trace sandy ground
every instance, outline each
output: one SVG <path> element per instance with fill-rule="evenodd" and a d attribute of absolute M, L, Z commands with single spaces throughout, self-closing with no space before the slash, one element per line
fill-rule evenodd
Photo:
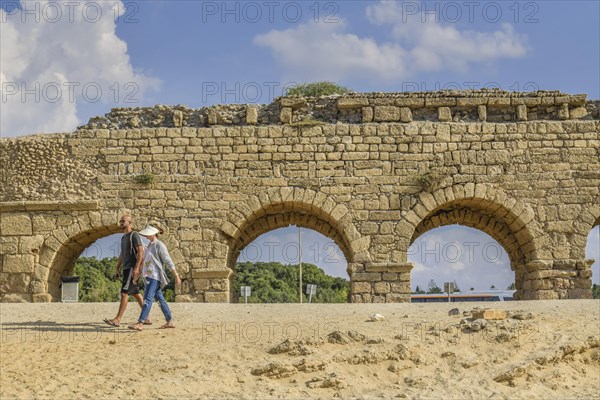
<path fill-rule="evenodd" d="M 107 326 L 101 320 L 115 315 L 117 303 L 73 304 L 0 304 L 1 324 L 0 395 L 2 399 L 58 399 L 87 398 L 102 399 L 191 398 L 292 399 L 319 398 L 369 399 L 373 398 L 518 399 L 600 399 L 600 300 L 571 300 L 492 303 L 493 307 L 510 311 L 524 319 L 509 318 L 490 322 L 480 331 L 471 330 L 472 322 L 462 313 L 477 307 L 490 307 L 490 303 L 330 305 L 303 304 L 282 305 L 171 304 L 177 329 L 158 330 L 163 318 L 157 303 L 150 314 L 156 323 L 141 332 Z M 137 318 L 139 309 L 136 303 L 130 305 L 123 321 L 130 324 Z M 375 312 L 386 318 L 373 323 L 369 317 Z M 448 316 L 448 310 L 459 307 L 460 316 Z"/>

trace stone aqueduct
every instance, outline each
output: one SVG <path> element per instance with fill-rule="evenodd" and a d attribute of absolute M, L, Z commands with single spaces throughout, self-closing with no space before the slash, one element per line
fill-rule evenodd
<path fill-rule="evenodd" d="M 508 253 L 516 278 L 517 296 L 522 299 L 590 298 L 592 260 L 585 260 L 586 236 L 600 221 L 600 122 L 598 102 L 588 101 L 585 95 L 568 95 L 557 92 L 512 93 L 492 90 L 460 92 L 376 93 L 310 98 L 283 97 L 268 105 L 235 105 L 190 109 L 183 106 L 124 109 L 116 109 L 72 133 L 0 139 L 1 182 L 0 209 L 0 286 L 2 301 L 59 301 L 59 280 L 85 248 L 101 237 L 118 232 L 117 221 L 122 211 L 131 210 L 138 229 L 149 220 L 159 220 L 167 231 L 164 238 L 184 278 L 176 301 L 230 302 L 230 281 L 239 252 L 262 233 L 292 224 L 313 229 L 335 240 L 347 259 L 352 302 L 409 302 L 411 265 L 407 260 L 407 249 L 418 236 L 435 227 L 457 223 L 481 230 L 496 239 Z"/>

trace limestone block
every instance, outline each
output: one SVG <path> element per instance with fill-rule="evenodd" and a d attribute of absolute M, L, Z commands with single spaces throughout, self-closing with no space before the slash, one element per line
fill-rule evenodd
<path fill-rule="evenodd" d="M 363 107 L 362 110 L 362 122 L 365 123 L 372 122 L 374 117 L 373 108 L 371 107 Z"/>
<path fill-rule="evenodd" d="M 210 303 L 228 303 L 229 301 L 229 294 L 226 292 L 205 292 L 204 295 L 205 302 Z"/>
<path fill-rule="evenodd" d="M 360 273 L 358 272 L 353 274 L 352 278 L 353 282 L 372 282 L 381 281 L 381 273 Z"/>
<path fill-rule="evenodd" d="M 527 110 L 527 106 L 523 104 L 522 105 L 518 105 L 516 109 L 517 113 L 517 120 L 520 121 L 527 121 L 528 119 Z"/>
<path fill-rule="evenodd" d="M 386 303 L 386 296 L 382 294 L 380 295 L 376 295 L 372 296 L 372 303 Z"/>
<path fill-rule="evenodd" d="M 569 118 L 569 110 L 568 103 L 562 103 L 560 107 L 558 113 L 559 118 L 562 120 L 570 119 Z"/>
<path fill-rule="evenodd" d="M 425 107 L 425 99 L 423 98 L 413 98 L 409 97 L 407 98 L 399 98 L 395 100 L 395 105 L 400 107 L 404 107 L 419 108 Z"/>
<path fill-rule="evenodd" d="M 353 294 L 362 293 L 371 293 L 372 288 L 370 283 L 368 282 L 355 282 L 353 281 L 351 285 L 351 291 Z"/>
<path fill-rule="evenodd" d="M 179 127 L 183 126 L 183 112 L 180 110 L 174 110 L 172 116 L 172 120 L 174 128 L 175 127 Z"/>
<path fill-rule="evenodd" d="M 577 119 L 582 118 L 588 115 L 588 112 L 586 108 L 584 107 L 576 107 L 578 108 L 571 109 L 569 112 L 569 117 L 572 119 Z"/>
<path fill-rule="evenodd" d="M 208 279 L 193 279 L 193 285 L 195 290 L 208 290 L 210 286 L 210 280 Z"/>
<path fill-rule="evenodd" d="M 228 280 L 224 279 L 211 279 L 210 281 L 210 285 L 209 289 L 211 290 L 220 291 L 227 291 L 228 287 Z"/>
<path fill-rule="evenodd" d="M 386 302 L 389 303 L 411 303 L 410 292 L 406 292 L 408 293 L 390 293 L 386 294 Z"/>
<path fill-rule="evenodd" d="M 374 120 L 378 122 L 382 122 L 399 121 L 400 119 L 400 108 L 393 106 L 374 106 Z"/>
<path fill-rule="evenodd" d="M 290 107 L 282 107 L 280 114 L 280 122 L 284 124 L 288 124 L 292 122 L 293 113 L 292 112 L 292 108 Z"/>
<path fill-rule="evenodd" d="M 485 105 L 481 105 L 479 106 L 478 107 L 478 117 L 479 121 L 483 121 L 482 122 L 487 120 L 487 108 Z"/>
<path fill-rule="evenodd" d="M 4 255 L 3 270 L 2 272 L 7 273 L 32 273 L 34 269 L 35 259 L 33 255 Z"/>
<path fill-rule="evenodd" d="M 34 273 L 33 278 L 37 280 L 44 281 L 48 279 L 50 273 L 50 269 L 44 266 L 40 265 L 36 265 L 34 268 Z"/>
<path fill-rule="evenodd" d="M 378 294 L 387 293 L 391 292 L 390 291 L 390 284 L 387 282 L 376 282 L 374 285 L 374 292 Z"/>
<path fill-rule="evenodd" d="M 413 121 L 413 118 L 412 111 L 410 108 L 406 107 L 402 107 L 401 109 L 400 107 L 400 121 L 403 122 L 408 123 Z"/>
<path fill-rule="evenodd" d="M 488 101 L 488 98 L 484 97 L 466 97 L 464 98 L 458 98 L 457 101 L 456 105 L 460 107 L 472 107 L 477 106 L 486 105 Z"/>
<path fill-rule="evenodd" d="M 411 293 L 411 291 L 410 282 L 406 281 L 407 282 L 391 282 L 390 284 L 390 288 L 392 293 Z"/>
<path fill-rule="evenodd" d="M 537 290 L 539 291 L 535 291 L 528 293 L 524 294 L 526 297 L 527 295 L 531 296 L 530 299 L 537 300 L 554 300 L 559 299 L 559 292 L 555 290 Z"/>
<path fill-rule="evenodd" d="M 44 241 L 44 237 L 40 235 L 25 237 L 21 237 L 19 241 L 19 252 L 23 254 L 30 254 L 34 253 L 35 254 L 39 253 L 41 247 Z"/>
<path fill-rule="evenodd" d="M 32 217 L 33 227 L 33 231 L 37 233 L 48 231 L 52 231 L 56 226 L 56 218 L 49 217 L 42 215 L 35 215 Z"/>
<path fill-rule="evenodd" d="M 30 302 L 32 297 L 32 295 L 28 293 L 10 293 L 12 294 L 7 294 L 0 299 L 0 302 L 7 303 L 23 303 Z"/>
<path fill-rule="evenodd" d="M 337 104 L 337 108 L 340 109 L 349 109 L 360 108 L 369 106 L 369 100 L 366 98 L 339 98 Z"/>
<path fill-rule="evenodd" d="M 37 280 L 35 280 L 31 282 L 31 291 L 33 294 L 37 294 L 46 293 L 47 291 L 47 286 L 46 282 Z"/>
<path fill-rule="evenodd" d="M 0 254 L 10 254 L 17 253 L 18 251 L 18 238 L 16 237 L 6 237 L 0 236 Z"/>
<path fill-rule="evenodd" d="M 28 214 L 12 214 L 0 213 L 0 235 L 5 236 L 32 235 L 32 223 L 31 219 Z"/>
<path fill-rule="evenodd" d="M 219 116 L 217 110 L 215 109 L 210 109 L 208 112 L 208 124 L 211 125 L 217 125 L 218 123 Z"/>
<path fill-rule="evenodd" d="M 456 98 L 448 97 L 430 97 L 425 99 L 425 106 L 428 107 L 434 107 L 447 108 L 452 106 L 456 106 Z"/>
<path fill-rule="evenodd" d="M 493 309 L 483 309 L 485 310 L 480 310 L 472 312 L 472 318 L 476 320 L 476 319 L 495 320 L 503 320 L 507 318 L 507 313 L 505 310 Z"/>
<path fill-rule="evenodd" d="M 438 120 L 441 122 L 449 122 L 452 120 L 452 116 L 451 109 L 448 107 L 439 107 L 438 110 Z"/>
<path fill-rule="evenodd" d="M 47 293 L 40 293 L 38 294 L 33 294 L 32 299 L 33 302 L 36 303 L 48 303 L 52 302 L 53 298 L 52 295 L 51 295 Z"/>
<path fill-rule="evenodd" d="M 285 97 L 281 98 L 280 103 L 281 107 L 287 107 L 295 109 L 305 107 L 307 104 L 306 99 L 305 99 L 301 97 Z"/>
<path fill-rule="evenodd" d="M 29 287 L 31 280 L 30 275 L 22 273 L 18 274 L 12 274 L 2 273 L 0 276 L 0 292 L 5 293 L 24 293 L 29 291 Z"/>

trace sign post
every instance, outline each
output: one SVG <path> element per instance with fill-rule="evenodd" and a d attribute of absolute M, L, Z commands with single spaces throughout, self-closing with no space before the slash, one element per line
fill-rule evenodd
<path fill-rule="evenodd" d="M 245 298 L 245 304 L 247 304 L 247 300 L 251 295 L 251 287 L 249 286 L 241 286 L 241 296 Z"/>
<path fill-rule="evenodd" d="M 309 303 L 311 303 L 312 296 L 315 295 L 316 295 L 317 285 L 312 284 L 308 284 L 306 289 L 306 293 L 309 297 Z"/>
<path fill-rule="evenodd" d="M 448 293 L 448 302 L 452 301 L 451 300 L 451 293 L 453 293 L 455 288 L 454 282 L 445 282 L 444 285 L 444 291 Z"/>

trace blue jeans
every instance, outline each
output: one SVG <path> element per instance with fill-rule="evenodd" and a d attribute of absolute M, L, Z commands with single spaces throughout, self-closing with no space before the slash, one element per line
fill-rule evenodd
<path fill-rule="evenodd" d="M 167 322 L 171 321 L 172 317 L 170 310 L 160 287 L 160 281 L 153 279 L 149 278 L 145 278 L 144 300 L 142 309 L 141 314 L 139 318 L 139 322 L 142 323 L 148 318 L 151 308 L 153 304 L 153 300 L 156 299 L 159 303 L 161 310 L 164 315 Z"/>

